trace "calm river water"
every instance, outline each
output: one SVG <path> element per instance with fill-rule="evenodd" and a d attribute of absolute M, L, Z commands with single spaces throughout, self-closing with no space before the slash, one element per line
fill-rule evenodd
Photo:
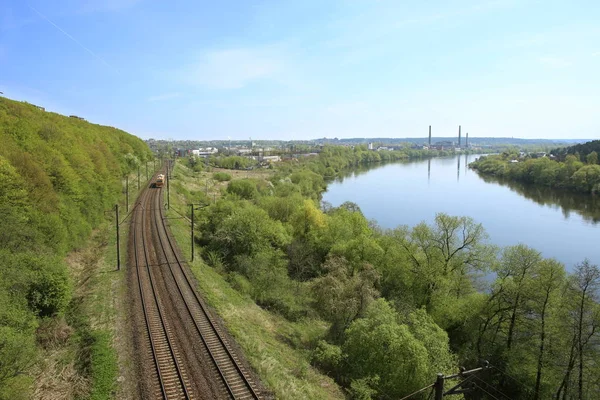
<path fill-rule="evenodd" d="M 322 198 L 336 207 L 347 200 L 358 204 L 366 217 L 375 220 L 384 228 L 393 228 L 399 225 L 413 226 L 422 221 L 431 223 L 438 212 L 461 216 L 469 216 L 484 226 L 492 243 L 501 246 L 523 243 L 538 250 L 546 257 L 553 257 L 564 263 L 569 271 L 577 263 L 587 257 L 593 264 L 600 264 L 600 198 L 567 193 L 480 177 L 475 171 L 468 169 L 467 164 L 480 156 L 474 155 L 460 155 L 454 157 L 381 165 L 371 168 L 357 170 L 329 184 Z"/>

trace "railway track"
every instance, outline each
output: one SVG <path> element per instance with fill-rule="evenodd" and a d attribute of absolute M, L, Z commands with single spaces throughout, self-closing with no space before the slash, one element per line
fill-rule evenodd
<path fill-rule="evenodd" d="M 260 398 L 249 376 L 217 325 L 214 322 L 194 288 L 193 282 L 180 259 L 176 246 L 171 239 L 166 225 L 161 203 L 162 197 L 162 190 L 146 188 L 141 195 L 134 217 L 134 233 L 133 237 L 138 284 L 146 323 L 149 348 L 152 350 L 156 385 L 154 392 L 156 398 L 171 399 L 184 399 L 201 398 L 200 394 L 194 397 L 193 388 L 190 384 L 184 361 L 180 355 L 176 340 L 173 340 L 172 331 L 182 328 L 164 316 L 163 306 L 160 297 L 156 295 L 155 281 L 167 275 L 174 284 L 175 293 L 171 293 L 183 307 L 197 337 L 189 338 L 193 341 L 201 342 L 208 357 L 211 361 L 211 371 L 222 381 L 223 397 L 237 400 L 256 399 Z M 149 253 L 162 261 L 150 267 Z M 156 269 L 162 269 L 160 275 Z M 150 233 L 150 237 L 144 237 Z"/>
<path fill-rule="evenodd" d="M 155 369 L 157 386 L 154 390 L 154 397 L 168 399 L 192 399 L 188 389 L 189 381 L 182 365 L 179 352 L 173 342 L 171 329 L 166 319 L 150 270 L 147 241 L 144 234 L 146 221 L 144 204 L 148 196 L 147 190 L 140 196 L 141 202 L 135 207 L 139 207 L 134 215 L 134 228 L 133 232 L 134 256 L 139 290 L 146 326 L 146 331 L 150 352 L 148 356 L 152 359 Z"/>

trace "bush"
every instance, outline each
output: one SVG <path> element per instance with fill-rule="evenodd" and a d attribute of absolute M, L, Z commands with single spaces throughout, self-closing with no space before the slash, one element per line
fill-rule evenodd
<path fill-rule="evenodd" d="M 34 276 L 29 286 L 27 297 L 29 307 L 41 317 L 48 317 L 56 315 L 60 313 L 64 310 L 71 298 L 71 284 L 66 266 L 59 262 L 48 262 L 44 265 L 38 265 L 39 269 L 34 272 Z"/>
<path fill-rule="evenodd" d="M 227 192 L 233 194 L 237 195 L 243 199 L 249 199 L 247 200 L 253 199 L 258 195 L 258 191 L 255 182 L 247 179 L 239 180 L 230 182 L 227 188 Z"/>
<path fill-rule="evenodd" d="M 338 370 L 343 357 L 341 348 L 338 346 L 330 344 L 323 340 L 320 340 L 316 347 L 313 351 L 312 358 L 313 363 L 327 373 L 332 373 Z"/>
<path fill-rule="evenodd" d="M 214 179 L 220 182 L 229 181 L 233 178 L 232 177 L 230 174 L 223 172 L 215 172 L 213 175 L 213 179 Z"/>

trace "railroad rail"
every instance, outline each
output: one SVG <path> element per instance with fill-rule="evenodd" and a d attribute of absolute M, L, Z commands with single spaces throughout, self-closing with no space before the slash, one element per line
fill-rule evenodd
<path fill-rule="evenodd" d="M 189 318 L 193 323 L 193 329 L 198 335 L 198 342 L 202 343 L 205 351 L 212 363 L 212 371 L 221 378 L 224 396 L 235 400 L 260 399 L 253 383 L 242 365 L 198 295 L 190 278 L 178 254 L 176 246 L 171 239 L 165 220 L 162 207 L 162 188 L 146 188 L 140 196 L 140 201 L 136 207 L 141 208 L 135 212 L 134 235 L 135 260 L 141 297 L 150 345 L 152 349 L 156 375 L 160 390 L 155 393 L 157 398 L 172 399 L 191 399 L 192 395 L 187 375 L 177 348 L 171 339 L 171 329 L 179 329 L 175 326 L 170 327 L 167 320 L 163 318 L 161 302 L 154 290 L 153 270 L 162 269 L 162 273 L 170 276 L 176 288 L 172 294 L 187 311 Z M 154 244 L 153 254 L 162 260 L 158 265 L 149 267 L 148 256 L 150 243 Z M 147 222 L 151 225 L 151 239 L 143 236 L 149 233 Z M 145 264 L 141 265 L 138 261 L 143 258 Z M 143 257 L 137 253 L 143 251 Z M 138 238 L 140 231 L 142 239 Z"/>
<path fill-rule="evenodd" d="M 134 215 L 133 234 L 135 264 L 138 284 L 145 322 L 147 338 L 150 346 L 152 360 L 155 368 L 158 386 L 154 397 L 168 399 L 193 399 L 188 389 L 189 381 L 182 365 L 179 353 L 173 342 L 171 329 L 167 322 L 150 270 L 150 264 L 148 258 L 148 248 L 144 234 L 146 209 L 143 205 L 148 197 L 147 190 L 141 196 Z"/>

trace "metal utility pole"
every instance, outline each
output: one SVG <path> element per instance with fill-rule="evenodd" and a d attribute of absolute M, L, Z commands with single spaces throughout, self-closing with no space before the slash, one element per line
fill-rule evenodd
<path fill-rule="evenodd" d="M 191 260 L 193 263 L 194 259 L 194 204 L 190 204 L 191 210 Z"/>
<path fill-rule="evenodd" d="M 116 240 L 117 260 L 117 269 L 119 272 L 120 268 L 120 245 L 119 224 L 119 209 L 118 204 L 115 205 L 116 221 Z"/>
<path fill-rule="evenodd" d="M 128 208 L 129 201 L 129 197 L 128 180 L 128 174 L 126 177 L 126 208 L 127 212 L 129 211 Z"/>
<path fill-rule="evenodd" d="M 168 173 L 166 177 L 167 183 L 167 211 L 170 207 L 170 186 L 169 181 L 170 183 L 170 179 L 168 175 Z"/>
<path fill-rule="evenodd" d="M 140 168 L 138 165 L 138 172 L 137 177 L 138 175 L 137 184 L 137 188 L 139 192 L 140 188 Z"/>
<path fill-rule="evenodd" d="M 148 173 L 148 160 L 146 163 L 146 180 L 147 182 L 149 178 Z"/>

